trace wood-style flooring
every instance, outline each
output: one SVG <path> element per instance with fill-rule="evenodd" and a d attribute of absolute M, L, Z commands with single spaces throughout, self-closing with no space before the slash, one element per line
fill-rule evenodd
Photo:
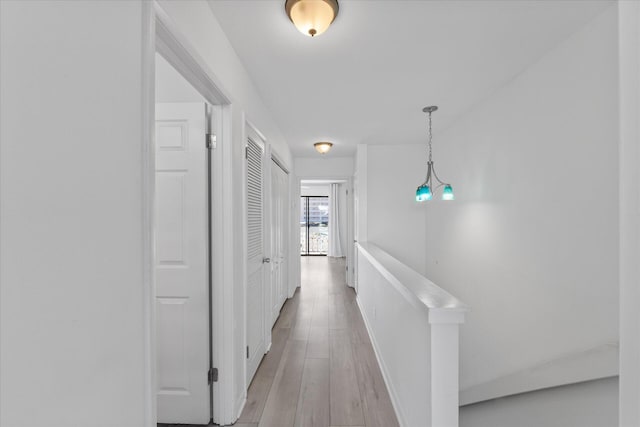
<path fill-rule="evenodd" d="M 272 348 L 264 358 L 249 388 L 247 402 L 236 427 L 332 427 L 342 426 L 395 427 L 398 423 L 372 347 L 352 289 L 346 286 L 344 260 L 326 257 L 302 257 L 302 286 L 285 304 L 272 331 Z"/>
<path fill-rule="evenodd" d="M 235 427 L 398 427 L 398 423 L 366 329 L 357 304 L 355 291 L 345 285 L 345 260 L 326 257 L 302 257 L 302 284 L 292 298 L 286 301 L 272 330 L 272 347 L 264 357 L 249 388 L 246 405 Z"/>

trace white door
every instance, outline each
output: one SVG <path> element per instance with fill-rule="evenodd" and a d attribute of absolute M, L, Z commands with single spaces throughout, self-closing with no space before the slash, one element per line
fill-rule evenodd
<path fill-rule="evenodd" d="M 275 324 L 279 314 L 280 307 L 279 303 L 280 287 L 280 275 L 279 260 L 278 256 L 280 243 L 279 239 L 280 235 L 280 223 L 279 219 L 280 213 L 280 196 L 279 167 L 272 159 L 271 166 L 271 229 L 271 237 L 270 241 L 271 245 L 270 251 L 271 257 L 270 271 L 271 279 L 271 305 L 270 309 L 271 313 L 271 325 Z"/>
<path fill-rule="evenodd" d="M 265 299 L 269 296 L 265 294 L 263 261 L 264 263 L 264 241 L 263 234 L 264 222 L 263 199 L 264 195 L 263 186 L 264 141 L 248 126 L 248 136 L 246 150 L 247 238 L 247 313 L 246 317 L 247 323 L 246 329 L 247 343 L 247 371 L 246 385 L 250 383 L 266 350 L 266 344 Z"/>
<path fill-rule="evenodd" d="M 272 161 L 271 168 L 272 195 L 271 212 L 271 301 L 271 320 L 272 325 L 275 323 L 286 298 L 287 289 L 286 271 L 287 273 L 286 254 L 288 210 L 288 175 L 286 171 L 281 168 L 277 162 Z"/>
<path fill-rule="evenodd" d="M 156 325 L 158 363 L 157 368 L 157 407 L 158 423 L 208 424 L 211 416 L 211 400 L 208 373 L 210 364 L 209 331 L 208 224 L 207 172 L 208 165 L 205 141 L 206 129 L 205 103 L 177 103 L 173 104 L 156 104 Z"/>
<path fill-rule="evenodd" d="M 277 250 L 274 254 L 277 260 L 278 270 L 278 285 L 277 306 L 278 314 L 286 299 L 287 275 L 286 253 L 288 230 L 288 173 L 277 164 L 278 198 L 278 223 Z"/>

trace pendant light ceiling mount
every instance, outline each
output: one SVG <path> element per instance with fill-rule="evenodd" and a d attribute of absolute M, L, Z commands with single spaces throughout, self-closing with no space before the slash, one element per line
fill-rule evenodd
<path fill-rule="evenodd" d="M 327 30 L 338 14 L 339 6 L 337 0 L 285 0 L 285 10 L 289 18 L 298 30 L 307 36 L 314 37 L 323 33 Z"/>
<path fill-rule="evenodd" d="M 438 106 L 426 106 L 422 111 L 428 114 L 428 153 L 427 172 L 425 180 L 416 190 L 416 201 L 420 202 L 425 201 L 432 200 L 434 192 L 439 188 L 443 186 L 442 200 L 454 200 L 454 196 L 453 189 L 451 185 L 440 180 L 436 173 L 434 163 L 432 159 L 432 113 L 438 110 Z"/>

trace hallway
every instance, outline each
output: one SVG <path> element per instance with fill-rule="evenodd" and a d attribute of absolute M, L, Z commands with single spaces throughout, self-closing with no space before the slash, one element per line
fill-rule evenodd
<path fill-rule="evenodd" d="M 247 402 L 236 426 L 248 427 L 329 426 L 368 426 L 392 427 L 398 425 L 391 402 L 352 289 L 345 285 L 345 260 L 326 257 L 302 257 L 302 286 L 284 306 L 272 332 L 272 348 L 263 360 L 249 388 Z"/>

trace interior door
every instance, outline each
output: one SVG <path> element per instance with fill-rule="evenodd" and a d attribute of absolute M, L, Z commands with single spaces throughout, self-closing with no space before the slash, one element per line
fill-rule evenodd
<path fill-rule="evenodd" d="M 271 305 L 270 309 L 271 315 L 271 326 L 275 323 L 279 315 L 280 306 L 279 299 L 281 283 L 280 278 L 281 275 L 279 262 L 280 240 L 280 190 L 279 167 L 276 162 L 272 160 L 271 165 L 271 237 L 270 241 L 271 245 L 270 251 L 271 255 L 270 276 L 271 274 Z"/>
<path fill-rule="evenodd" d="M 279 245 L 277 255 L 280 273 L 279 280 L 279 291 L 278 300 L 279 304 L 278 313 L 287 298 L 288 278 L 287 272 L 288 266 L 287 259 L 288 249 L 289 223 L 289 177 L 287 172 L 282 168 L 278 166 L 279 190 L 280 194 L 279 203 Z"/>
<path fill-rule="evenodd" d="M 263 171 L 264 143 L 258 135 L 249 128 L 246 150 L 247 239 L 247 324 L 246 328 L 247 344 L 247 372 L 246 384 L 250 383 L 266 350 L 265 330 L 266 332 L 265 299 L 271 295 L 265 294 L 263 265 L 265 260 L 264 253 L 264 240 L 263 236 L 264 222 L 263 199 L 264 195 L 263 186 Z"/>
<path fill-rule="evenodd" d="M 287 269 L 286 258 L 286 245 L 288 210 L 288 173 L 274 160 L 272 160 L 271 169 L 271 241 L 271 321 L 272 325 L 276 322 L 283 304 L 286 299 L 286 289 L 287 285 L 286 274 Z"/>
<path fill-rule="evenodd" d="M 158 363 L 157 368 L 157 409 L 158 423 L 208 424 L 211 416 L 211 400 L 208 372 L 210 366 L 208 216 L 208 164 L 205 140 L 207 124 L 205 103 L 176 103 L 172 104 L 156 104 L 156 325 Z"/>

